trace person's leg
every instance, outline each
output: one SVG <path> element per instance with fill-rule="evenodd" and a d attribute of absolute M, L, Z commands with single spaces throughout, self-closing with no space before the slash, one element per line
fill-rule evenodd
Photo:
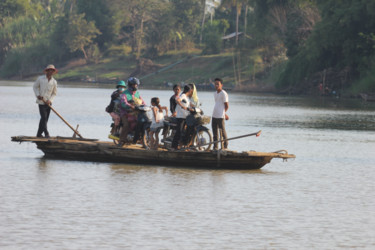
<path fill-rule="evenodd" d="M 114 122 L 115 126 L 119 126 L 120 122 L 120 118 L 121 119 L 119 115 L 115 113 L 114 112 L 112 117 L 114 118 Z"/>
<path fill-rule="evenodd" d="M 154 147 L 154 133 L 151 128 L 149 134 L 150 142 L 150 146 L 149 144 L 150 149 L 153 149 Z"/>
<path fill-rule="evenodd" d="M 192 140 L 194 136 L 193 137 L 194 128 L 195 130 L 194 126 L 187 126 L 185 133 L 183 137 L 183 141 L 182 139 L 184 145 L 189 146 L 190 146 Z"/>
<path fill-rule="evenodd" d="M 126 115 L 125 115 L 121 117 L 122 125 L 123 123 L 122 130 L 120 136 L 120 142 L 122 143 L 126 143 L 127 141 L 127 137 L 129 130 L 129 125 L 128 120 Z"/>
<path fill-rule="evenodd" d="M 110 115 L 112 118 L 114 122 L 114 124 L 113 128 L 111 132 L 111 134 L 115 135 L 116 134 L 121 119 L 119 115 L 113 112 L 111 112 Z M 118 135 L 116 135 L 116 136 L 120 136 Z"/>
<path fill-rule="evenodd" d="M 221 131 L 222 135 L 221 141 L 222 140 L 226 140 L 227 138 L 227 136 L 225 128 L 225 120 L 223 119 L 218 119 L 221 121 L 218 121 L 218 126 Z M 223 141 L 224 150 L 225 149 L 227 149 L 228 145 L 228 141 Z"/>
<path fill-rule="evenodd" d="M 38 105 L 40 115 L 40 119 L 38 127 L 37 135 L 35 136 L 40 137 L 42 137 L 42 134 L 44 130 L 43 123 L 44 125 L 44 116 L 45 118 L 44 112 L 42 106 L 43 105 Z"/>
<path fill-rule="evenodd" d="M 159 135 L 160 129 L 155 132 L 155 136 L 154 149 L 157 150 L 159 146 Z"/>
<path fill-rule="evenodd" d="M 49 114 L 50 108 L 46 105 L 39 105 L 40 120 L 37 135 L 37 137 L 42 137 L 42 133 L 45 133 L 45 135 L 48 135 L 47 125 Z"/>
<path fill-rule="evenodd" d="M 172 148 L 177 149 L 179 143 L 180 137 L 181 139 L 181 134 L 183 119 L 179 118 L 177 118 L 177 125 L 176 132 L 173 138 L 172 144 Z"/>
<path fill-rule="evenodd" d="M 215 118 L 212 118 L 212 129 L 213 137 L 213 141 L 217 141 L 218 139 L 218 124 L 217 120 L 219 119 Z M 218 143 L 214 143 L 214 145 L 213 149 L 216 150 L 218 149 Z"/>
<path fill-rule="evenodd" d="M 48 132 L 47 126 L 51 110 L 51 108 L 47 105 L 44 106 L 48 106 L 46 108 L 46 117 L 45 128 L 44 133 L 46 137 L 49 137 L 49 130 Z"/>

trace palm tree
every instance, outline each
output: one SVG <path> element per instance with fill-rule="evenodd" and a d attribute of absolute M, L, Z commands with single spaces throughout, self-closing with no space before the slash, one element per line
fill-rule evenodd
<path fill-rule="evenodd" d="M 238 45 L 239 21 L 239 15 L 240 17 L 242 7 L 245 6 L 247 8 L 249 0 L 222 0 L 221 5 L 222 6 L 231 8 L 232 11 L 235 11 L 236 15 L 236 46 Z M 245 25 L 246 27 L 246 24 Z"/>

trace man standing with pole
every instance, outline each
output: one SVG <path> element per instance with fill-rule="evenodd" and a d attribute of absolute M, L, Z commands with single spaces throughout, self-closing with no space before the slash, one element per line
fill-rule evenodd
<path fill-rule="evenodd" d="M 33 86 L 34 93 L 37 98 L 36 103 L 40 104 L 39 105 L 39 112 L 41 117 L 40 119 L 39 126 L 37 134 L 37 137 L 43 137 L 42 132 L 46 138 L 50 137 L 47 127 L 47 125 L 51 109 L 50 105 L 52 105 L 53 100 L 57 93 L 57 81 L 51 76 L 59 72 L 52 64 L 47 66 L 44 70 L 45 75 L 38 77 L 36 81 Z"/>
<path fill-rule="evenodd" d="M 215 103 L 215 104 L 212 116 L 212 121 L 213 139 L 214 141 L 218 141 L 218 134 L 220 129 L 222 133 L 222 140 L 224 140 L 224 149 L 227 149 L 228 145 L 227 136 L 225 128 L 225 123 L 224 119 L 228 121 L 229 118 L 226 112 L 229 108 L 228 95 L 225 90 L 221 89 L 223 88 L 223 83 L 222 79 L 218 78 L 217 78 L 213 81 L 215 81 L 215 86 L 216 92 L 214 93 Z M 218 144 L 214 142 L 214 150 L 218 150 Z"/>

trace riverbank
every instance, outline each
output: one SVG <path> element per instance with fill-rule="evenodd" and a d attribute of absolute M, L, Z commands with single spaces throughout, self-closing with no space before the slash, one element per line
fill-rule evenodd
<path fill-rule="evenodd" d="M 267 64 L 257 70 L 251 64 L 242 63 L 247 66 L 242 68 L 240 75 L 241 82 L 237 81 L 238 75 L 235 78 L 232 52 L 223 53 L 215 55 L 200 55 L 200 50 L 192 50 L 183 52 L 171 52 L 167 54 L 156 58 L 152 60 L 143 58 L 136 60 L 131 57 L 109 57 L 103 58 L 96 64 L 87 64 L 84 59 L 78 59 L 68 62 L 63 65 L 54 65 L 59 69 L 59 73 L 55 77 L 59 82 L 84 83 L 92 84 L 98 87 L 116 83 L 119 80 L 125 80 L 130 76 L 136 76 L 142 81 L 142 88 L 153 89 L 170 89 L 174 84 L 195 83 L 199 90 L 214 90 L 213 81 L 216 77 L 223 78 L 225 89 L 229 91 L 252 93 L 267 93 L 287 95 L 295 94 L 292 90 L 286 89 L 279 89 L 275 87 L 278 73 L 276 68 L 270 71 L 266 74 L 264 71 Z M 319 85 L 315 86 L 310 83 L 310 88 L 300 94 L 311 96 L 325 96 L 337 98 L 343 97 L 358 98 L 365 96 L 372 96 L 373 94 L 363 89 L 352 88 L 348 89 L 331 90 L 323 92 L 319 90 Z M 18 77 L 14 77 L 9 80 L 15 81 L 34 81 L 43 72 L 36 72 L 26 76 Z M 326 83 L 327 88 L 338 84 L 333 80 Z M 314 82 L 319 81 L 314 78 Z"/>

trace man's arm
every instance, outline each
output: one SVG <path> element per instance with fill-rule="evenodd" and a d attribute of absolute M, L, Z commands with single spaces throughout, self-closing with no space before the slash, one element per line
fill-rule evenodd
<path fill-rule="evenodd" d="M 227 93 L 225 92 L 224 98 L 224 102 L 225 116 L 225 120 L 228 120 L 229 118 L 229 117 L 226 113 L 229 108 L 229 102 Z"/>
<path fill-rule="evenodd" d="M 185 110 L 189 110 L 189 106 L 188 108 L 186 104 L 186 107 L 181 100 L 181 98 L 179 97 L 175 99 L 177 100 L 176 101 L 177 105 L 181 106 L 181 108 Z"/>
<path fill-rule="evenodd" d="M 224 102 L 225 111 L 226 113 L 229 108 L 229 103 L 228 102 Z"/>
<path fill-rule="evenodd" d="M 41 99 L 40 92 L 40 83 L 39 79 L 41 78 L 38 77 L 33 86 L 33 90 L 35 95 L 38 99 Z"/>
<path fill-rule="evenodd" d="M 142 105 L 146 105 L 146 103 L 142 97 L 140 95 L 139 97 L 142 101 Z"/>
<path fill-rule="evenodd" d="M 127 100 L 126 94 L 123 94 L 121 100 L 121 104 L 122 108 L 128 109 L 132 108 L 130 109 L 134 109 L 134 105 L 131 105 Z"/>

